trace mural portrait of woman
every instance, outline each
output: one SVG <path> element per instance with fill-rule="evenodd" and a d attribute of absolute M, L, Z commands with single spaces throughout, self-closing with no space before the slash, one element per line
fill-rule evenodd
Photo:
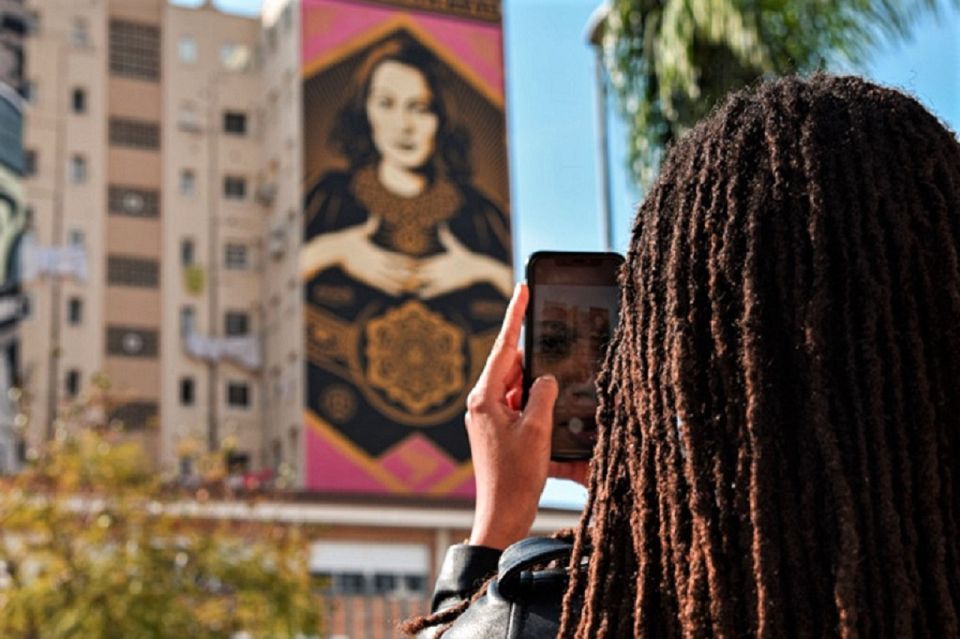
<path fill-rule="evenodd" d="M 349 71 L 339 107 L 329 122 L 326 147 L 340 162 L 329 162 L 305 188 L 305 230 L 300 262 L 307 312 L 307 419 L 336 443 L 337 455 L 346 456 L 394 492 L 443 492 L 470 478 L 467 473 L 448 473 L 470 458 L 462 423 L 465 396 L 482 367 L 513 285 L 509 221 L 505 211 L 473 184 L 471 137 L 449 93 L 456 75 L 434 52 L 405 30 L 397 30 L 368 47 Z M 321 488 L 351 488 L 318 478 Z M 310 79 L 305 81 L 305 100 L 309 103 Z M 308 170 L 324 163 L 308 161 Z M 315 460 L 323 476 L 323 460 Z"/>

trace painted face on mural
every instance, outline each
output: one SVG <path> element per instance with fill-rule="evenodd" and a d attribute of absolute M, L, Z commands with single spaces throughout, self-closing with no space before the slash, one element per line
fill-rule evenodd
<path fill-rule="evenodd" d="M 415 67 L 389 60 L 376 67 L 371 77 L 369 93 L 366 104 L 366 113 L 372 132 L 373 142 L 383 161 L 407 170 L 418 170 L 426 164 L 434 152 L 439 119 L 432 107 L 434 97 L 424 75 Z"/>

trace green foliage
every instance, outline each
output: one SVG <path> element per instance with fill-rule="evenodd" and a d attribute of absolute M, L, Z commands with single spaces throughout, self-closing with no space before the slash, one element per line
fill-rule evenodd
<path fill-rule="evenodd" d="M 189 496 L 170 491 L 150 469 L 150 463 L 139 445 L 122 441 L 118 432 L 95 428 L 78 428 L 74 433 L 61 426 L 57 436 L 24 473 L 0 485 L 0 636 L 13 639 L 102 639 L 226 638 L 241 630 L 254 637 L 281 638 L 319 633 L 318 605 L 307 569 L 307 542 L 302 531 L 295 527 L 246 522 L 224 522 L 172 516 L 171 503 L 201 503 L 209 497 L 206 487 Z"/>
<path fill-rule="evenodd" d="M 763 77 L 813 71 L 838 63 L 855 66 L 864 63 L 876 46 L 885 40 L 906 37 L 919 15 L 938 11 L 941 0 L 612 0 L 602 42 L 604 61 L 630 130 L 630 163 L 634 175 L 641 185 L 646 184 L 656 170 L 663 148 L 709 112 L 728 92 L 744 87 Z"/>

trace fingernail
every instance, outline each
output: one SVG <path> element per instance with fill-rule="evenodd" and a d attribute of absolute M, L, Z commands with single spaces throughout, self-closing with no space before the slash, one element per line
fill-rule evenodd
<path fill-rule="evenodd" d="M 535 380 L 535 385 L 539 385 L 543 383 L 552 383 L 556 384 L 557 381 L 554 375 L 550 374 L 546 374 L 539 377 Z"/>

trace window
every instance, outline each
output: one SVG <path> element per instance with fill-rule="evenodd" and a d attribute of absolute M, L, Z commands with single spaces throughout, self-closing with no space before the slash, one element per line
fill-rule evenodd
<path fill-rule="evenodd" d="M 85 47 L 89 44 L 88 27 L 86 19 L 81 17 L 76 17 L 72 22 L 70 37 L 71 44 L 75 47 Z"/>
<path fill-rule="evenodd" d="M 69 229 L 67 237 L 67 241 L 70 246 L 83 247 L 85 244 L 85 234 L 83 230 L 77 229 Z"/>
<path fill-rule="evenodd" d="M 34 215 L 34 211 L 33 207 L 29 205 L 25 207 L 25 218 L 24 222 L 26 230 L 33 230 Z"/>
<path fill-rule="evenodd" d="M 244 71 L 249 68 L 252 55 L 249 46 L 230 43 L 226 43 L 220 47 L 220 61 L 223 67 L 229 71 Z"/>
<path fill-rule="evenodd" d="M 249 330 L 249 314 L 239 311 L 230 311 L 225 314 L 224 334 L 228 336 L 240 336 L 248 334 Z"/>
<path fill-rule="evenodd" d="M 86 113 L 87 107 L 86 92 L 84 88 L 78 87 L 73 89 L 71 98 L 72 110 L 74 114 L 82 114 Z"/>
<path fill-rule="evenodd" d="M 70 180 L 76 184 L 85 182 L 87 178 L 87 167 L 85 157 L 79 154 L 75 154 L 70 158 L 69 169 Z"/>
<path fill-rule="evenodd" d="M 133 217 L 154 218 L 158 217 L 160 211 L 159 194 L 157 190 L 144 189 L 132 187 L 110 185 L 108 189 L 108 208 L 111 214 L 125 215 Z"/>
<path fill-rule="evenodd" d="M 229 406 L 239 408 L 247 408 L 250 404 L 250 394 L 248 384 L 244 382 L 230 381 L 227 385 L 227 402 Z"/>
<path fill-rule="evenodd" d="M 24 149 L 24 176 L 26 177 L 35 175 L 37 171 L 37 155 L 35 150 L 29 149 Z"/>
<path fill-rule="evenodd" d="M 195 245 L 192 238 L 182 238 L 180 245 L 180 257 L 181 265 L 185 267 L 192 266 L 195 262 Z"/>
<path fill-rule="evenodd" d="M 191 377 L 181 377 L 179 385 L 179 394 L 180 404 L 184 406 L 193 406 L 195 402 L 195 380 Z"/>
<path fill-rule="evenodd" d="M 125 430 L 140 430 L 152 425 L 155 427 L 159 411 L 157 403 L 148 401 L 134 401 L 119 406 L 109 413 L 109 422 L 119 421 Z"/>
<path fill-rule="evenodd" d="M 24 26 L 24 35 L 34 35 L 40 32 L 42 22 L 40 12 L 35 10 L 27 12 L 26 20 Z"/>
<path fill-rule="evenodd" d="M 246 134 L 247 119 L 246 114 L 239 112 L 228 111 L 224 113 L 223 122 L 224 133 L 240 135 Z"/>
<path fill-rule="evenodd" d="M 245 198 L 246 192 L 246 181 L 244 178 L 235 176 L 225 176 L 223 186 L 224 197 L 228 199 L 234 199 L 241 200 Z"/>
<path fill-rule="evenodd" d="M 109 325 L 106 330 L 107 354 L 128 357 L 154 357 L 158 356 L 159 335 L 157 330 L 123 326 Z"/>
<path fill-rule="evenodd" d="M 159 286 L 159 266 L 157 260 L 120 256 L 107 256 L 107 280 L 110 285 L 141 287 L 150 288 L 155 288 Z"/>
<path fill-rule="evenodd" d="M 65 381 L 65 388 L 67 396 L 74 399 L 79 393 L 80 387 L 80 372 L 75 369 L 71 369 L 66 372 Z"/>
<path fill-rule="evenodd" d="M 83 302 L 81 298 L 73 297 L 68 300 L 68 322 L 72 325 L 78 325 L 82 323 L 83 319 Z"/>
<path fill-rule="evenodd" d="M 22 86 L 22 94 L 25 101 L 31 104 L 36 104 L 38 97 L 38 88 L 37 83 L 33 80 L 25 80 Z"/>
<path fill-rule="evenodd" d="M 160 145 L 160 129 L 158 124 L 147 121 L 124 118 L 110 118 L 109 123 L 109 141 L 111 145 L 140 149 L 158 149 Z"/>
<path fill-rule="evenodd" d="M 195 309 L 191 306 L 185 306 L 180 308 L 180 332 L 181 338 L 187 337 L 195 332 Z"/>
<path fill-rule="evenodd" d="M 185 102 L 180 105 L 178 115 L 178 126 L 181 131 L 196 132 L 201 131 L 201 121 L 196 107 L 193 102 Z"/>
<path fill-rule="evenodd" d="M 160 77 L 160 30 L 157 26 L 121 20 L 111 20 L 109 26 L 109 67 L 111 74 L 149 81 L 158 81 Z"/>
<path fill-rule="evenodd" d="M 194 63 L 197 61 L 198 53 L 197 42 L 192 36 L 182 36 L 178 42 L 178 55 L 181 62 L 188 63 Z"/>
<path fill-rule="evenodd" d="M 195 192 L 195 172 L 191 169 L 181 169 L 179 177 L 179 190 L 182 195 L 189 196 L 193 196 Z"/>
<path fill-rule="evenodd" d="M 242 270 L 247 268 L 247 246 L 240 244 L 228 244 L 225 245 L 225 253 L 224 262 L 225 268 L 230 269 Z"/>
<path fill-rule="evenodd" d="M 373 589 L 376 594 L 386 594 L 394 592 L 397 588 L 399 581 L 396 574 L 382 573 L 377 573 L 373 575 Z"/>
<path fill-rule="evenodd" d="M 21 302 L 20 319 L 26 319 L 30 317 L 32 313 L 33 307 L 33 296 L 29 293 L 24 293 L 21 297 Z"/>
<path fill-rule="evenodd" d="M 426 593 L 426 577 L 422 575 L 417 575 L 409 574 L 403 576 L 404 588 L 407 592 L 414 593 Z"/>

